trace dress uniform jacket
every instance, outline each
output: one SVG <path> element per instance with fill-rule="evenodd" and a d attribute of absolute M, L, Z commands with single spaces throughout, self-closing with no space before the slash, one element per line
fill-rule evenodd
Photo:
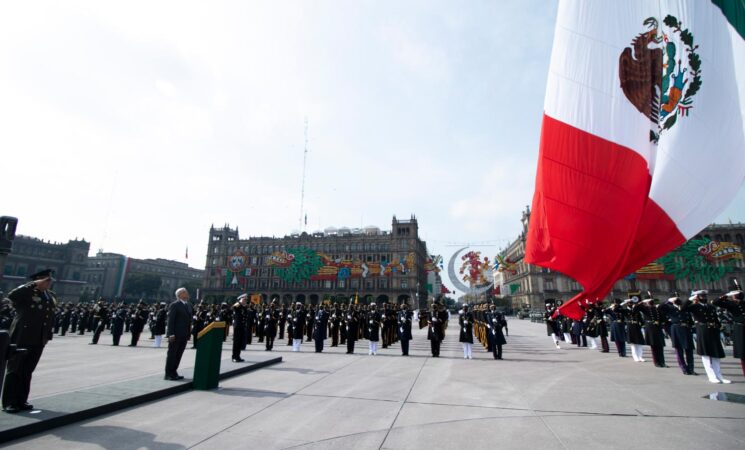
<path fill-rule="evenodd" d="M 724 358 L 725 354 L 720 337 L 720 323 L 715 306 L 707 303 L 698 303 L 686 302 L 684 309 L 690 311 L 696 323 L 696 340 L 697 354 L 717 358 Z"/>
<path fill-rule="evenodd" d="M 736 358 L 745 359 L 745 301 L 741 300 L 736 300 L 724 297 L 713 301 L 713 304 L 728 311 L 732 315 L 733 321 L 732 328 L 733 356 Z"/>
<path fill-rule="evenodd" d="M 474 319 L 473 314 L 471 311 L 460 314 L 459 318 L 460 332 L 459 341 L 465 343 L 469 343 L 473 344 L 473 327 Z"/>

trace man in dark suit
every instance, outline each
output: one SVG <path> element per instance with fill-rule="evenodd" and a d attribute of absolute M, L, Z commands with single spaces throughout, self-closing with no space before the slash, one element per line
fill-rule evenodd
<path fill-rule="evenodd" d="M 32 374 L 36 367 L 47 342 L 52 339 L 55 312 L 57 304 L 54 294 L 50 289 L 53 279 L 53 270 L 44 270 L 30 276 L 32 281 L 12 290 L 8 295 L 17 314 L 10 327 L 10 344 L 16 344 L 18 348 L 23 348 L 27 351 L 16 353 L 8 360 L 2 397 L 2 404 L 5 411 L 9 413 L 32 410 L 34 406 L 27 402 L 30 389 Z"/>
<path fill-rule="evenodd" d="M 175 293 L 177 299 L 170 304 L 168 310 L 166 334 L 168 338 L 168 349 L 165 370 L 165 380 L 182 380 L 184 377 L 178 374 L 177 371 L 183 353 L 190 336 L 190 330 L 193 313 L 192 308 L 189 302 L 189 294 L 186 288 L 180 287 Z"/>

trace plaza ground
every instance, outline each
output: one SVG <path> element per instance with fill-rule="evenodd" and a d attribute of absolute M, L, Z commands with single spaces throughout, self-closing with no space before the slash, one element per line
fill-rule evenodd
<path fill-rule="evenodd" d="M 568 345 L 557 351 L 542 324 L 510 320 L 504 360 L 496 361 L 476 343 L 473 360 L 464 360 L 457 338 L 457 322 L 452 320 L 440 358 L 431 358 L 424 330 L 416 330 L 409 358 L 400 356 L 400 345 L 380 350 L 377 356 L 367 356 L 367 341 L 358 341 L 355 355 L 345 355 L 346 347 L 328 348 L 321 354 L 314 353 L 312 342 L 304 343 L 300 354 L 277 340 L 274 353 L 283 357 L 283 363 L 223 381 L 219 390 L 188 392 L 6 444 L 11 448 L 97 449 L 330 448 L 346 449 L 477 448 L 685 448 L 730 449 L 745 447 L 745 404 L 709 400 L 703 397 L 718 391 L 745 395 L 745 384 L 738 360 L 729 357 L 722 360 L 723 375 L 734 382 L 729 385 L 708 384 L 697 356 L 696 376 L 682 376 L 670 347 L 665 348 L 668 368 L 655 368 L 647 347 L 645 363 Z M 152 341 L 144 339 L 137 348 L 109 346 L 110 335 L 103 335 L 98 346 L 89 346 L 90 335 L 57 337 L 48 345 L 33 379 L 31 399 L 163 373 L 166 350 L 150 348 Z M 243 355 L 265 355 L 264 346 L 254 342 Z M 195 351 L 187 349 L 181 367 L 192 367 Z M 230 357 L 230 339 L 223 348 L 224 358 Z"/>

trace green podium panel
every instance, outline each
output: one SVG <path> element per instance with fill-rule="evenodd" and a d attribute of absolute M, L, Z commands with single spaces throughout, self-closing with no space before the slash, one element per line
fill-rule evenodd
<path fill-rule="evenodd" d="M 193 389 L 206 390 L 217 388 L 219 379 L 222 347 L 224 335 L 225 322 L 212 322 L 199 333 L 197 337 L 196 348 L 197 346 L 193 380 Z"/>

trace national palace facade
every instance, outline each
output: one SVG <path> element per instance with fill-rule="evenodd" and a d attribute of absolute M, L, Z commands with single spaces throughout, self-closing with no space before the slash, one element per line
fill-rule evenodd
<path fill-rule="evenodd" d="M 420 239 L 417 219 L 413 216 L 408 220 L 398 220 L 394 215 L 390 231 L 368 226 L 362 229 L 332 228 L 312 233 L 296 233 L 283 237 L 251 237 L 241 240 L 237 227 L 210 228 L 207 258 L 203 286 L 199 297 L 207 302 L 233 301 L 241 293 L 260 294 L 264 301 L 277 300 L 284 303 L 297 302 L 316 304 L 326 301 L 339 302 L 359 301 L 359 303 L 408 303 L 412 305 L 426 302 L 427 265 L 428 257 L 426 243 Z"/>
<path fill-rule="evenodd" d="M 674 292 L 684 295 L 695 289 L 708 289 L 716 296 L 728 291 L 733 278 L 745 283 L 745 262 L 742 250 L 745 245 L 745 223 L 724 224 L 711 224 L 679 248 L 617 281 L 609 297 L 626 297 L 629 293 L 650 291 L 652 295 L 664 301 Z M 547 297 L 565 301 L 580 293 L 582 288 L 576 281 L 559 272 L 525 263 L 524 259 L 525 243 L 531 212 L 527 206 L 521 219 L 523 229 L 519 237 L 499 252 L 508 264 L 494 273 L 495 285 L 503 298 L 507 298 L 512 308 L 541 309 Z"/>

